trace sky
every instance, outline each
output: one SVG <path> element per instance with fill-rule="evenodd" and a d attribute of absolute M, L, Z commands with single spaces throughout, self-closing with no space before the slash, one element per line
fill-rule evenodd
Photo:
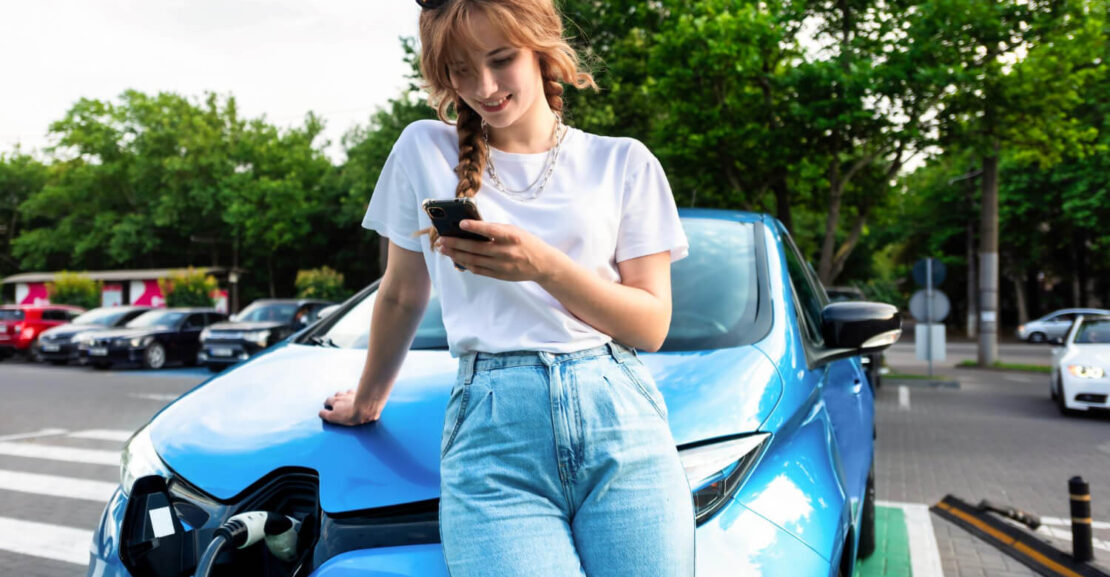
<path fill-rule="evenodd" d="M 340 136 L 352 126 L 365 123 L 373 111 L 400 93 L 406 82 L 400 36 L 416 36 L 419 6 L 412 0 L 2 0 L 0 10 L 0 153 L 10 153 L 18 143 L 24 153 L 35 153 L 51 143 L 47 134 L 50 123 L 61 118 L 80 97 L 114 101 L 128 88 L 148 93 L 173 92 L 199 100 L 207 90 L 235 97 L 242 117 L 262 117 L 278 127 L 299 126 L 310 109 L 327 120 L 326 138 L 333 144 L 325 149 L 332 160 L 341 161 Z"/>

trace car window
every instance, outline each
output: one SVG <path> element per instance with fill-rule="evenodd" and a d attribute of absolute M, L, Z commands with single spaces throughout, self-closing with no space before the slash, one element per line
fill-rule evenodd
<path fill-rule="evenodd" d="M 1072 322 L 1076 316 L 1073 313 L 1063 313 L 1049 319 L 1052 322 Z"/>
<path fill-rule="evenodd" d="M 24 318 L 24 314 L 22 310 L 16 309 L 0 309 L 0 321 L 4 321 L 21 320 Z"/>
<path fill-rule="evenodd" d="M 131 328 L 147 328 L 157 326 L 172 327 L 177 325 L 186 314 L 178 311 L 158 310 L 150 310 L 132 320 L 127 323 L 126 327 Z"/>
<path fill-rule="evenodd" d="M 810 274 L 810 269 L 803 259 L 799 251 L 785 230 L 780 229 L 784 242 L 784 249 L 790 281 L 794 289 L 796 303 L 800 308 L 804 322 L 803 332 L 810 342 L 816 346 L 823 346 L 823 337 L 821 333 L 821 315 L 825 302 L 824 293 L 818 282 Z"/>
<path fill-rule="evenodd" d="M 106 307 L 98 308 L 79 314 L 72 319 L 73 324 L 88 325 L 115 326 L 124 319 L 134 318 L 136 311 Z"/>
<path fill-rule="evenodd" d="M 257 302 L 251 304 L 238 315 L 237 320 L 240 322 L 271 322 L 290 323 L 298 307 L 295 303 L 261 303 Z"/>
<path fill-rule="evenodd" d="M 672 264 L 672 319 L 667 338 L 660 351 L 707 350 L 739 345 L 759 336 L 753 330 L 759 310 L 759 280 L 755 224 L 717 219 L 684 218 L 682 222 L 690 244 L 689 256 Z M 333 321 L 328 317 L 323 332 L 314 334 L 328 337 L 340 347 L 363 348 L 367 347 L 375 290 Z M 438 297 L 433 289 L 426 311 L 414 338 L 412 349 L 447 349 L 447 338 Z"/>
<path fill-rule="evenodd" d="M 1110 319 L 1099 319 L 1097 320 L 1085 320 L 1079 328 L 1074 341 L 1077 344 L 1110 344 Z"/>
<path fill-rule="evenodd" d="M 65 310 L 47 309 L 42 312 L 42 320 L 53 321 L 68 321 L 69 319 Z"/>

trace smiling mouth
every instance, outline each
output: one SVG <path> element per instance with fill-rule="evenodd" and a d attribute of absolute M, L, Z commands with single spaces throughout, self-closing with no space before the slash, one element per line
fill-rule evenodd
<path fill-rule="evenodd" d="M 485 112 L 496 112 L 502 110 L 512 98 L 512 94 L 510 94 L 501 99 L 492 101 L 485 101 L 479 100 L 478 103 Z"/>

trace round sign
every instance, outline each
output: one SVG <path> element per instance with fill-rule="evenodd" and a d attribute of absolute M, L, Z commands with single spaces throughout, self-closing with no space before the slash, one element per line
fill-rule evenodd
<path fill-rule="evenodd" d="M 932 261 L 932 279 L 934 287 L 940 285 L 946 277 L 946 268 L 943 262 L 937 259 L 921 259 L 915 263 L 912 273 L 914 279 L 917 284 L 922 286 L 926 286 L 927 278 L 927 261 Z"/>
<path fill-rule="evenodd" d="M 950 302 L 947 296 L 942 292 L 936 290 L 932 291 L 932 301 L 931 312 L 928 307 L 929 301 L 927 290 L 919 290 L 911 297 L 909 305 L 911 313 L 917 321 L 925 323 L 935 323 L 942 322 L 948 315 L 950 311 Z"/>

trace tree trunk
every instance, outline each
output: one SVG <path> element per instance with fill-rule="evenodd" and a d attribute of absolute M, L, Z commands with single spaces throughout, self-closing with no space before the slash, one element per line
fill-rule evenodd
<path fill-rule="evenodd" d="M 1014 284 L 1015 294 L 1015 299 L 1018 315 L 1018 324 L 1023 325 L 1029 321 L 1028 304 L 1025 283 L 1026 274 L 1024 270 L 1019 270 L 1012 273 L 1009 277 Z"/>
<path fill-rule="evenodd" d="M 973 218 L 968 217 L 966 226 L 967 291 L 966 316 L 966 330 L 968 338 L 973 338 L 977 337 L 978 314 L 977 297 L 978 293 L 977 270 L 977 264 L 975 250 L 975 235 Z"/>
<path fill-rule="evenodd" d="M 794 234 L 790 203 L 790 192 L 784 176 L 778 176 L 775 180 L 772 186 L 776 200 L 776 215 L 790 234 Z"/>
<path fill-rule="evenodd" d="M 276 293 L 274 281 L 273 260 L 273 256 L 267 256 L 267 268 L 269 280 L 269 290 L 270 298 L 276 298 Z"/>
<path fill-rule="evenodd" d="M 998 289 L 998 177 L 999 145 L 996 139 L 988 150 L 983 162 L 981 205 L 979 279 L 980 333 L 979 337 L 978 360 L 980 367 L 991 367 L 997 359 Z"/>
<path fill-rule="evenodd" d="M 831 284 L 833 276 L 833 263 L 836 233 L 838 226 L 840 209 L 843 192 L 843 185 L 840 179 L 839 155 L 834 154 L 830 162 L 829 175 L 829 203 L 825 227 L 825 233 L 821 248 L 818 275 L 822 283 L 827 286 Z"/>

